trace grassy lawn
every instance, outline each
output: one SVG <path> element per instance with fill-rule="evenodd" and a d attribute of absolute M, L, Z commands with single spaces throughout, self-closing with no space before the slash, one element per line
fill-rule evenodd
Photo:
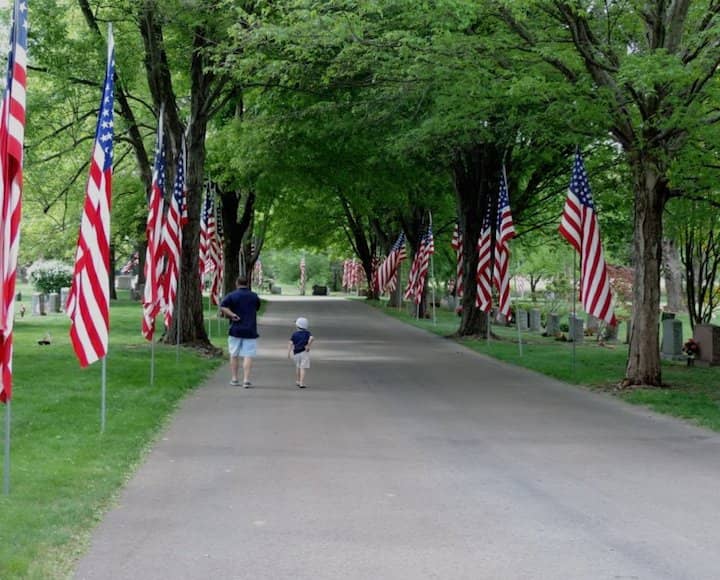
<path fill-rule="evenodd" d="M 529 332 L 522 332 L 522 356 L 518 344 L 517 329 L 493 326 L 493 332 L 498 337 L 491 340 L 461 339 L 461 343 L 476 351 L 507 362 L 533 370 L 568 383 L 609 391 L 630 403 L 644 405 L 658 412 L 682 418 L 720 432 L 720 368 L 687 367 L 685 363 L 663 361 L 663 378 L 667 388 L 633 389 L 621 390 L 616 387 L 623 377 L 627 358 L 627 346 L 621 342 L 603 348 L 590 336 L 585 343 L 576 345 L 574 366 L 572 343 L 561 342 Z M 418 320 L 410 316 L 406 308 L 401 310 L 389 308 L 382 302 L 373 304 L 389 315 L 442 336 L 450 336 L 457 331 L 458 319 L 455 314 L 441 309 L 436 309 L 436 325 L 430 320 Z M 683 336 L 690 337 L 689 322 Z M 622 327 L 619 334 L 621 341 L 625 335 Z"/>
<path fill-rule="evenodd" d="M 155 386 L 150 388 L 150 347 L 140 335 L 141 311 L 137 303 L 122 300 L 112 306 L 110 349 L 107 361 L 107 423 L 105 433 L 100 434 L 100 362 L 81 371 L 70 345 L 68 334 L 69 320 L 63 313 L 35 318 L 29 315 L 30 303 L 29 296 L 25 301 L 28 312 L 15 326 L 14 382 L 12 409 L 11 489 L 10 496 L 0 495 L 0 578 L 6 580 L 16 578 L 48 579 L 65 578 L 72 570 L 73 562 L 86 545 L 92 527 L 111 503 L 120 486 L 126 481 L 179 401 L 223 362 L 220 358 L 207 358 L 198 352 L 182 349 L 177 362 L 175 347 L 159 345 L 155 347 Z M 49 332 L 53 344 L 44 347 L 36 343 Z M 0 436 L 4 438 L 4 407 L 2 413 Z"/>

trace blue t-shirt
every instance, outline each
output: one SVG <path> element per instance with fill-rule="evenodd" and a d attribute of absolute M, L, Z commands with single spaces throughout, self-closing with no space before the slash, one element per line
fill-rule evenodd
<path fill-rule="evenodd" d="M 293 333 L 290 340 L 292 341 L 293 345 L 293 351 L 295 355 L 301 352 L 305 351 L 306 347 L 308 344 L 309 340 L 312 335 L 308 330 L 304 330 L 300 329 Z"/>
<path fill-rule="evenodd" d="M 256 315 L 260 307 L 260 300 L 257 294 L 246 288 L 239 288 L 227 295 L 222 301 L 220 306 L 228 308 L 241 318 L 237 321 L 231 321 L 228 335 L 239 338 L 258 338 Z"/>

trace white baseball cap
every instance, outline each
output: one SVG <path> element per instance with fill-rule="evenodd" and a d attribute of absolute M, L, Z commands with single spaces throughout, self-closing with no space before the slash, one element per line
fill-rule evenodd
<path fill-rule="evenodd" d="M 309 325 L 308 321 L 307 319 L 303 317 L 298 317 L 295 323 L 296 327 L 302 329 L 307 330 Z"/>

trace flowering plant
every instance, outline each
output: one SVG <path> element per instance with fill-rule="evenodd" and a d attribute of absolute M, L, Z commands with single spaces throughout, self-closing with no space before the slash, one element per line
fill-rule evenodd
<path fill-rule="evenodd" d="M 700 346 L 693 338 L 689 338 L 684 344 L 682 348 L 682 352 L 689 356 L 694 357 L 699 354 L 700 350 Z"/>

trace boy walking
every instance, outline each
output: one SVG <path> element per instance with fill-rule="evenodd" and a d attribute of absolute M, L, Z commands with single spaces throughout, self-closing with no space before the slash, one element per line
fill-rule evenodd
<path fill-rule="evenodd" d="M 305 381 L 305 377 L 306 369 L 310 368 L 310 347 L 314 339 L 308 328 L 309 324 L 307 319 L 303 317 L 299 317 L 296 321 L 296 331 L 292 334 L 288 344 L 288 359 L 293 358 L 296 366 L 296 386 L 300 388 L 306 388 Z"/>

